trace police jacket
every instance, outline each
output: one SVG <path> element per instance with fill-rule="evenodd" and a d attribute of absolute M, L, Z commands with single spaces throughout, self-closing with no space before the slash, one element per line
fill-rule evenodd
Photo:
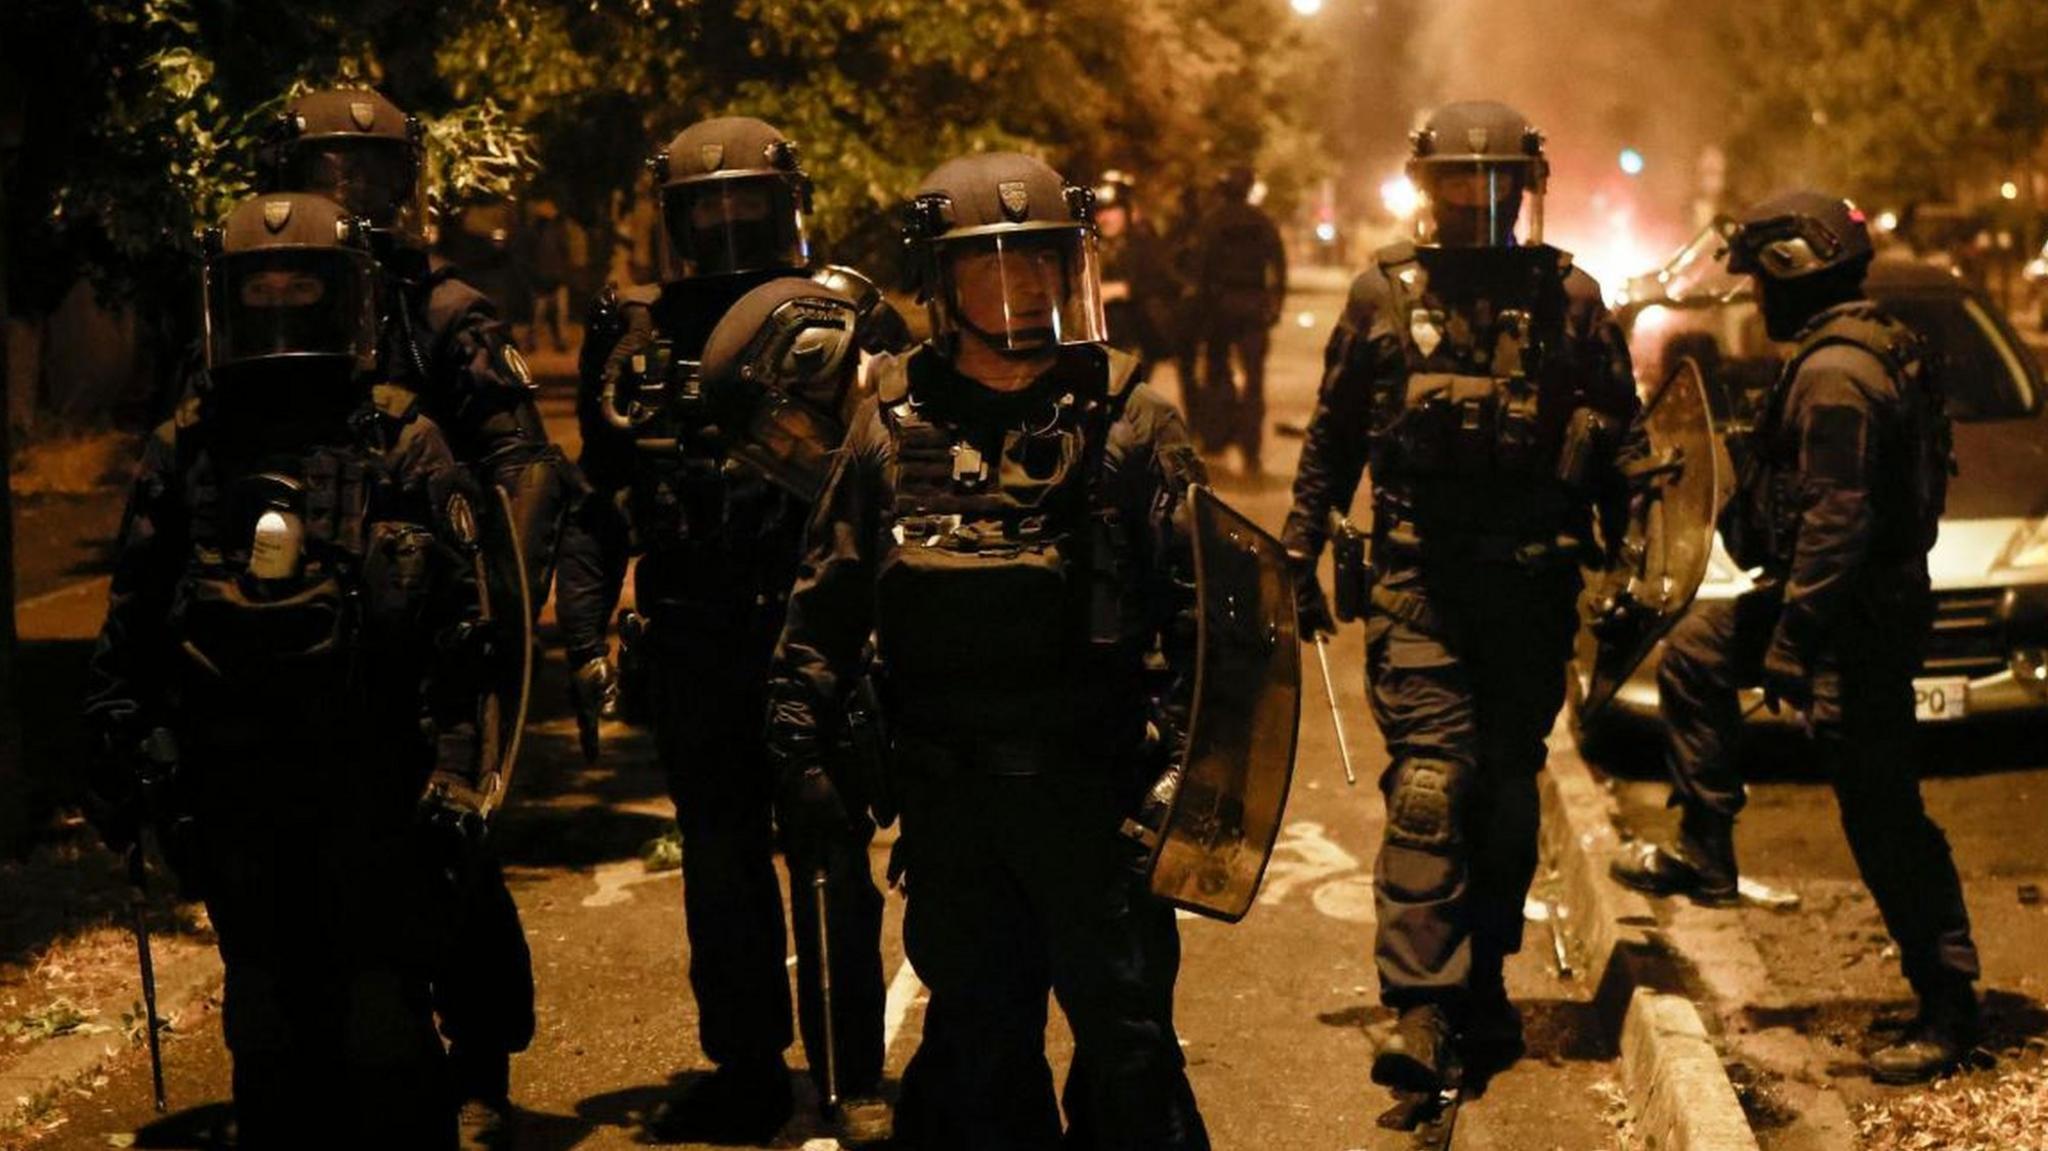
<path fill-rule="evenodd" d="M 416 752 L 431 763 L 430 720 L 437 712 L 452 721 L 474 717 L 445 641 L 479 616 L 471 545 L 471 488 L 433 422 L 409 412 L 400 389 L 379 389 L 380 406 L 365 406 L 341 425 L 279 436 L 274 421 L 246 428 L 191 401 L 151 436 L 133 483 L 117 550 L 108 614 L 91 657 L 86 702 L 88 727 L 124 739 L 155 726 L 170 726 L 186 747 L 214 751 L 341 755 L 370 748 Z M 256 522 L 279 487 L 271 476 L 287 478 L 302 493 L 291 502 L 302 528 L 301 561 L 291 571 L 260 579 Z"/>
<path fill-rule="evenodd" d="M 1764 569 L 1764 583 L 1782 586 L 1783 606 L 1772 648 L 1796 666 L 1811 666 L 1850 602 L 1860 595 L 1925 595 L 1928 584 L 1927 553 L 1934 542 L 1953 462 L 1944 398 L 1920 338 L 1872 302 L 1856 301 L 1824 310 L 1807 324 L 1751 436 L 1737 492 L 1723 513 L 1722 532 L 1738 564 Z"/>
<path fill-rule="evenodd" d="M 396 278 L 397 302 L 384 324 L 384 372 L 418 393 L 423 409 L 442 429 L 451 450 L 465 464 L 497 470 L 532 459 L 550 449 L 548 436 L 535 404 L 532 377 L 492 299 L 462 278 L 456 267 L 436 258 L 419 279 Z"/>
<path fill-rule="evenodd" d="M 693 390 L 704 343 L 731 304 L 767 277 L 743 276 L 665 288 L 647 285 L 605 292 L 593 306 L 580 366 L 578 417 L 584 443 L 579 465 L 594 494 L 564 527 L 557 590 L 557 613 L 572 664 L 604 655 L 610 612 L 616 607 L 630 556 L 642 555 L 636 578 L 636 603 L 674 640 L 689 620 L 713 629 L 741 626 L 756 608 L 781 606 L 791 578 L 806 509 L 792 495 L 726 461 L 720 430 L 703 415 Z M 640 422 L 621 428 L 614 416 L 641 396 L 655 396 Z"/>
<path fill-rule="evenodd" d="M 999 394 L 959 376 L 929 345 L 875 364 L 876 396 L 864 405 L 833 465 L 810 523 L 770 682 L 770 752 L 785 771 L 821 754 L 821 725 L 862 670 L 862 644 L 875 635 L 889 723 L 899 735 L 974 747 L 1023 740 L 1045 749 L 1086 748 L 1085 763 L 1110 761 L 1143 743 L 1148 718 L 1164 723 L 1169 743 L 1179 735 L 1179 704 L 1191 690 L 1194 588 L 1180 509 L 1202 470 L 1176 409 L 1130 378 L 1136 361 L 1096 345 L 1065 350 L 1055 366 L 1022 392 Z M 1148 678 L 1147 653 L 1156 653 L 1164 670 Z"/>
<path fill-rule="evenodd" d="M 1325 352 L 1325 368 L 1301 457 L 1283 539 L 1291 555 L 1311 569 L 1327 538 L 1330 511 L 1347 512 L 1368 466 L 1373 474 L 1375 564 L 1401 563 L 1429 549 L 1454 562 L 1563 562 L 1589 543 L 1595 506 L 1610 539 L 1618 538 L 1629 499 L 1620 466 L 1646 451 L 1629 353 L 1594 280 L 1554 248 L 1432 250 L 1399 243 L 1377 252 L 1373 266 L 1357 277 Z"/>
<path fill-rule="evenodd" d="M 1222 204 L 1200 221 L 1195 289 L 1210 314 L 1245 323 L 1260 322 L 1271 323 L 1278 314 L 1286 288 L 1286 249 L 1276 226 L 1264 212 L 1247 202 L 1237 201 Z"/>

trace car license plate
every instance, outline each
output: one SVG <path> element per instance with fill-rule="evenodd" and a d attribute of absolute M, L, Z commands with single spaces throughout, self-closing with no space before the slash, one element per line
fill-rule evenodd
<path fill-rule="evenodd" d="M 1916 719 L 1923 722 L 1945 722 L 1963 719 L 1967 715 L 1969 682 L 1966 677 L 1937 677 L 1914 679 L 1915 711 Z"/>

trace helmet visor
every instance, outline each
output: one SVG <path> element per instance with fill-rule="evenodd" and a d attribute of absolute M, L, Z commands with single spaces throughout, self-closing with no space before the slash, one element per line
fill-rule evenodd
<path fill-rule="evenodd" d="M 1845 248 L 1843 242 L 1823 222 L 1807 216 L 1782 216 L 1743 224 L 1736 228 L 1729 240 L 1728 271 L 1741 275 L 1761 275 L 1780 280 L 1800 278 L 1833 266 Z"/>
<path fill-rule="evenodd" d="M 426 213 L 416 149 L 408 142 L 387 138 L 340 138 L 306 140 L 291 150 L 284 173 L 288 189 L 322 195 L 370 221 L 373 228 L 423 237 Z"/>
<path fill-rule="evenodd" d="M 931 297 L 935 332 L 952 333 L 964 326 L 1006 351 L 1030 351 L 1050 346 L 1101 342 L 1105 337 L 1096 237 L 1091 229 L 1077 226 L 997 231 L 938 241 L 938 283 Z"/>
<path fill-rule="evenodd" d="M 204 280 L 207 367 L 214 369 L 262 360 L 315 357 L 343 361 L 361 369 L 375 363 L 377 316 L 372 266 L 366 253 L 335 248 L 280 248 L 218 255 L 206 264 Z"/>
<path fill-rule="evenodd" d="M 809 251 L 797 190 L 790 179 L 777 173 L 693 180 L 662 188 L 662 241 L 659 247 L 660 275 L 664 282 L 784 268 L 802 268 L 808 263 Z"/>
<path fill-rule="evenodd" d="M 1542 196 L 1532 161 L 1450 157 L 1442 160 L 1416 161 L 1412 166 L 1412 179 L 1425 200 L 1417 218 L 1419 235 L 1424 241 L 1448 247 L 1503 247 L 1517 244 L 1517 229 L 1525 199 L 1533 199 L 1528 242 L 1541 243 Z"/>

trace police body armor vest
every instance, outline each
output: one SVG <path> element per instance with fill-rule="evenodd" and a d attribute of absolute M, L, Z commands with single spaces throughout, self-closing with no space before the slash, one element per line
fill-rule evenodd
<path fill-rule="evenodd" d="M 631 446 L 631 481 L 627 509 L 635 549 L 655 553 L 712 544 L 745 559 L 759 546 L 765 554 L 752 557 L 787 573 L 794 563 L 778 526 L 801 523 L 801 510 L 794 499 L 727 459 L 704 396 L 698 362 L 684 358 L 679 343 L 658 330 L 647 346 L 631 349 L 616 384 L 615 404 L 630 415 L 631 427 L 622 431 Z M 657 288 L 630 289 L 607 302 L 619 317 L 612 338 L 625 332 L 624 310 L 651 307 L 660 296 Z"/>
<path fill-rule="evenodd" d="M 1108 389 L 1099 376 L 1051 397 L 1039 416 L 1021 425 L 974 427 L 940 421 L 918 403 L 911 381 L 918 355 L 879 361 L 878 398 L 892 446 L 882 527 L 891 537 L 876 571 L 876 626 L 891 692 L 928 716 L 957 698 L 976 715 L 959 717 L 989 734 L 1051 728 L 1080 719 L 1058 702 L 1085 688 L 1090 658 L 1112 650 L 1121 638 L 1123 526 L 1101 496 L 1105 448 L 1134 360 L 1112 354 Z"/>
<path fill-rule="evenodd" d="M 1617 428 L 1589 403 L 1569 346 L 1564 282 L 1572 267 L 1569 255 L 1546 245 L 1505 249 L 1424 249 L 1397 243 L 1376 257 L 1390 294 L 1388 325 L 1399 344 L 1406 371 L 1382 381 L 1374 398 L 1372 475 L 1393 520 L 1424 520 L 1437 530 L 1548 539 L 1564 529 L 1601 452 L 1611 451 Z"/>
<path fill-rule="evenodd" d="M 1798 530 L 1804 507 L 1798 430 L 1784 426 L 1786 407 L 1799 372 L 1814 354 L 1833 345 L 1865 350 L 1881 364 L 1898 390 L 1898 404 L 1888 425 L 1875 428 L 1878 463 L 1870 473 L 1871 497 L 1879 503 L 1877 559 L 1922 557 L 1934 544 L 1945 507 L 1949 478 L 1956 473 L 1952 425 L 1946 410 L 1946 393 L 1927 343 L 1912 329 L 1871 302 L 1839 307 L 1805 334 L 1782 370 L 1764 413 L 1751 435 L 1751 450 L 1739 478 L 1739 492 L 1721 526 L 1731 556 L 1745 567 L 1761 567 L 1778 576 L 1789 570 L 1796 557 Z"/>
<path fill-rule="evenodd" d="M 172 600 L 169 631 L 182 671 L 172 677 L 179 708 L 219 732 L 221 722 L 250 734 L 279 723 L 310 725 L 313 739 L 365 722 L 363 705 L 373 690 L 417 694 L 423 617 L 436 582 L 433 497 L 402 485 L 377 441 L 393 431 L 391 416 L 364 411 L 355 422 L 358 440 L 242 459 L 219 450 L 202 424 L 178 429 L 178 481 L 189 517 L 189 556 Z M 258 523 L 270 511 L 296 526 L 297 557 L 278 554 L 279 540 L 259 538 Z"/>

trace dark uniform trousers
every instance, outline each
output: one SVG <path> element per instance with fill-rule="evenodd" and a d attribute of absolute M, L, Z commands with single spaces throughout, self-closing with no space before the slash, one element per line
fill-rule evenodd
<path fill-rule="evenodd" d="M 434 1031 L 429 979 L 436 951 L 447 945 L 445 922 L 453 894 L 418 832 L 414 807 L 417 779 L 384 785 L 391 759 L 303 748 L 222 754 L 186 747 L 199 785 L 200 885 L 226 968 L 222 1027 L 233 1058 L 233 1091 L 241 1148 L 454 1147 L 455 1126 L 440 1042 Z"/>
<path fill-rule="evenodd" d="M 1054 761 L 1039 752 L 961 746 L 939 746 L 909 739 L 898 751 L 907 891 L 905 950 L 930 993 L 920 1048 L 906 1071 L 897 1119 L 898 1145 L 920 1151 L 1205 1149 L 1209 1146 L 1171 1021 L 1171 986 L 1179 949 L 1172 909 L 1147 893 L 1119 827 L 1132 798 L 1109 767 Z M 1064 1143 L 1044 1044 L 1048 991 L 1056 996 L 1075 1036 L 1075 1054 L 1064 1096 L 1070 1127 Z"/>
<path fill-rule="evenodd" d="M 786 931 L 774 862 L 773 779 L 765 754 L 766 668 L 783 621 L 780 605 L 734 610 L 674 601 L 647 602 L 653 626 L 657 748 L 681 831 L 689 977 L 699 1014 L 700 1042 L 708 1059 L 720 1065 L 777 1059 L 792 1040 Z M 837 1068 L 843 1093 L 871 1092 L 880 1082 L 884 1055 L 882 1025 L 884 990 L 879 953 L 883 900 L 873 881 L 866 850 L 874 828 L 867 824 L 828 865 Z M 814 1076 L 822 1074 L 822 1030 L 817 1021 L 815 900 L 808 881 L 815 865 L 798 864 L 791 877 L 806 1047 Z"/>
<path fill-rule="evenodd" d="M 509 1095 L 508 1055 L 528 1049 L 535 1034 L 534 982 L 531 953 L 517 907 L 497 857 L 487 849 L 477 853 L 460 878 L 450 940 L 434 980 L 434 1007 L 449 1048 L 455 1089 L 461 1098 L 502 1099 Z"/>
<path fill-rule="evenodd" d="M 1946 837 L 1925 812 L 1913 756 L 1914 716 L 1912 677 L 1918 667 L 1932 607 L 1923 588 L 1864 593 L 1850 603 L 1836 634 L 1835 650 L 1813 670 L 1813 734 L 1836 792 L 1844 830 L 1857 866 L 1899 948 L 1906 978 L 1922 996 L 1978 978 L 1979 965 L 1958 877 Z M 1662 715 L 1669 732 L 1669 766 L 1674 783 L 1674 800 L 1733 817 L 1744 806 L 1744 785 L 1730 753 L 1743 721 L 1737 691 L 1761 683 L 1762 663 L 1780 615 L 1780 592 L 1769 585 L 1730 601 L 1698 601 L 1669 634 L 1658 675 Z"/>
<path fill-rule="evenodd" d="M 1265 407 L 1265 369 L 1271 335 L 1263 309 L 1218 306 L 1213 310 L 1206 333 L 1205 362 L 1202 396 L 1198 410 L 1208 417 L 1209 428 L 1195 427 L 1212 451 L 1235 444 L 1254 459 L 1261 453 Z M 1233 382 L 1233 355 L 1242 371 L 1241 381 Z"/>
<path fill-rule="evenodd" d="M 1546 759 L 1546 738 L 1564 698 L 1565 668 L 1576 625 L 1577 572 L 1567 568 L 1528 569 L 1509 564 L 1389 565 L 1375 587 L 1365 625 L 1370 704 L 1391 758 L 1381 780 L 1388 822 L 1376 868 L 1377 960 L 1383 1002 L 1398 1009 L 1435 1002 L 1455 1011 L 1463 1006 L 1473 970 L 1493 967 L 1521 947 L 1524 900 L 1538 860 L 1539 803 L 1536 777 Z"/>

